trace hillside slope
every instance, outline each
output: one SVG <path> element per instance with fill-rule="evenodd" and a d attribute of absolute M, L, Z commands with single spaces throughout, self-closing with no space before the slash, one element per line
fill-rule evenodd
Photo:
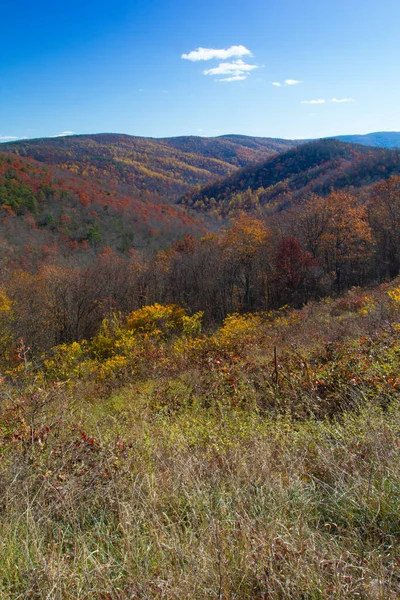
<path fill-rule="evenodd" d="M 286 150 L 294 146 L 302 143 L 301 141 L 272 138 L 257 137 L 234 134 L 230 134 L 213 138 L 209 138 L 193 136 L 166 138 L 159 141 L 177 149 L 181 151 L 214 157 L 239 167 L 244 166 L 250 162 L 254 162 L 265 159 L 266 154 L 272 155 Z"/>
<path fill-rule="evenodd" d="M 34 159 L 84 177 L 103 185 L 108 185 L 130 195 L 146 197 L 173 198 L 183 193 L 193 186 L 204 185 L 229 174 L 238 168 L 264 159 L 294 145 L 295 141 L 275 140 L 242 136 L 228 136 L 220 138 L 182 137 L 181 138 L 157 139 L 115 134 L 95 134 L 19 141 L 0 145 L 0 152 L 9 152 Z"/>
<path fill-rule="evenodd" d="M 187 232 L 197 232 L 202 230 L 201 224 L 178 208 L 169 204 L 147 201 L 118 193 L 91 182 L 87 178 L 79 177 L 33 160 L 0 153 L 0 265 L 15 264 L 22 256 L 26 268 L 51 256 L 78 254 L 96 252 L 107 246 L 124 254 L 131 249 L 164 247 Z"/>
<path fill-rule="evenodd" d="M 400 148 L 400 132 L 375 132 L 363 135 L 347 135 L 335 136 L 334 139 L 338 139 L 345 142 L 368 146 L 385 148 L 389 149 Z"/>
<path fill-rule="evenodd" d="M 388 150 L 351 145 L 337 140 L 320 140 L 307 143 L 271 158 L 264 162 L 246 167 L 219 181 L 199 189 L 191 190 L 182 197 L 180 202 L 185 206 L 204 211 L 212 209 L 225 215 L 237 209 L 251 210 L 260 206 L 270 205 L 270 210 L 279 210 L 289 205 L 299 197 L 308 196 L 312 193 L 327 195 L 330 191 L 351 188 L 360 188 L 400 173 L 400 151 Z"/>

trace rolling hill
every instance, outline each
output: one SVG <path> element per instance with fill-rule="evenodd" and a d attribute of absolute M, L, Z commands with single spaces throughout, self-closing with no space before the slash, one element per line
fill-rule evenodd
<path fill-rule="evenodd" d="M 224 135 L 212 138 L 185 136 L 162 139 L 103 133 L 105 134 L 82 135 L 24 140 L 0 144 L 0 152 L 13 153 L 23 157 L 27 157 L 63 170 L 128 196 L 145 200 L 173 201 L 185 194 L 203 196 L 198 187 L 213 186 L 216 181 L 225 179 L 230 186 L 235 181 L 237 169 L 248 167 L 251 180 L 255 176 L 253 165 L 272 159 L 278 161 L 269 163 L 272 169 L 277 166 L 276 174 L 266 178 L 276 185 L 282 178 L 279 155 L 304 144 L 305 140 L 290 140 L 239 135 Z M 331 139 L 357 144 L 358 149 L 362 146 L 394 148 L 400 145 L 400 132 L 378 132 L 360 136 L 340 136 Z M 331 150 L 326 159 L 338 156 Z"/>
<path fill-rule="evenodd" d="M 400 173 L 400 152 L 396 151 L 352 145 L 336 140 L 328 139 L 308 143 L 289 150 L 258 164 L 248 166 L 239 170 L 228 177 L 199 189 L 191 190 L 180 199 L 181 205 L 205 212 L 213 210 L 223 215 L 228 215 L 237 209 L 248 210 L 268 205 L 270 211 L 278 211 L 294 202 L 297 198 L 314 193 L 325 196 L 332 190 L 364 187 L 381 180 Z"/>
<path fill-rule="evenodd" d="M 57 256 L 67 257 L 96 255 L 106 246 L 121 254 L 140 249 L 163 249 L 187 233 L 199 233 L 206 230 L 203 223 L 191 209 L 211 217 L 232 215 L 243 210 L 250 212 L 261 209 L 273 214 L 312 194 L 327 195 L 333 189 L 365 188 L 376 182 L 400 173 L 400 152 L 351 144 L 332 139 L 315 141 L 291 147 L 291 141 L 230 135 L 217 138 L 184 137 L 159 140 L 109 134 L 19 141 L 0 145 L 0 261 L 3 266 L 24 260 L 27 268 Z"/>
<path fill-rule="evenodd" d="M 224 136 L 220 138 L 183 137 L 164 139 L 143 138 L 116 134 L 96 134 L 26 140 L 9 143 L 0 144 L 0 151 L 12 153 L 31 158 L 86 178 L 101 185 L 107 185 L 129 195 L 150 199 L 156 196 L 160 199 L 168 199 L 175 198 L 194 186 L 207 184 L 231 173 L 238 168 L 261 160 L 293 146 L 296 142 L 263 138 L 249 138 L 245 136 Z"/>
<path fill-rule="evenodd" d="M 389 149 L 400 148 L 400 132 L 375 132 L 363 135 L 347 135 L 335 136 L 334 139 L 338 139 L 345 142 L 368 146 L 385 148 Z"/>
<path fill-rule="evenodd" d="M 96 254 L 106 246 L 120 253 L 146 248 L 164 248 L 187 232 L 199 232 L 203 230 L 201 222 L 188 215 L 178 207 L 172 205 L 125 195 L 101 186 L 89 180 L 34 160 L 8 154 L 0 154 L 0 265 L 19 265 L 22 258 L 25 267 L 29 268 L 52 257 L 90 256 Z"/>

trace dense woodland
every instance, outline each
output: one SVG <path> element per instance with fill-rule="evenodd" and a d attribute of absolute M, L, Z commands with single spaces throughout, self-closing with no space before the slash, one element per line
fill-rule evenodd
<path fill-rule="evenodd" d="M 229 135 L 214 146 L 197 138 L 165 140 L 161 154 L 150 144 L 157 176 L 147 173 L 147 192 L 135 166 L 117 167 L 129 141 L 113 138 L 110 153 L 115 157 L 99 170 L 100 155 L 90 158 L 91 141 L 77 139 L 22 141 L 0 154 L 0 593 L 1 599 L 137 599 L 312 600 L 338 599 L 394 600 L 400 596 L 400 345 L 400 152 L 358 147 L 335 141 L 314 142 L 287 150 L 278 142 Z M 208 171 L 206 188 L 173 185 L 161 169 L 165 150 L 186 153 L 186 161 L 230 161 L 224 172 Z M 265 152 L 282 152 L 225 176 L 251 152 Z M 90 136 L 101 141 L 105 153 L 107 136 Z"/>
<path fill-rule="evenodd" d="M 33 158 L 48 165 L 55 166 L 102 185 L 111 186 L 122 192 L 135 197 L 152 198 L 159 201 L 172 198 L 196 185 L 203 185 L 228 174 L 237 168 L 255 162 L 264 160 L 268 157 L 297 144 L 295 141 L 264 138 L 248 138 L 244 136 L 224 136 L 220 138 L 199 138 L 193 137 L 154 139 L 112 134 L 97 134 L 22 141 L 1 144 L 0 151 L 15 153 L 23 157 Z"/>
<path fill-rule="evenodd" d="M 135 199 L 68 173 L 32 160 L 8 155 L 0 156 L 0 171 L 3 183 L 0 187 L 3 287 L 14 303 L 13 324 L 15 339 L 26 338 L 30 346 L 45 350 L 58 343 L 90 338 L 104 318 L 116 311 L 126 314 L 148 304 L 158 303 L 177 304 L 192 313 L 203 311 L 207 326 L 220 323 L 229 313 L 272 310 L 286 304 L 299 307 L 310 300 L 338 294 L 351 287 L 382 281 L 398 275 L 400 266 L 400 177 L 391 175 L 400 168 L 400 153 L 395 151 L 363 149 L 338 142 L 320 141 L 291 150 L 258 166 L 239 171 L 235 178 L 246 191 L 238 194 L 226 186 L 224 198 L 215 200 L 216 205 L 229 205 L 230 219 L 223 219 L 219 211 L 211 208 L 205 221 L 175 205 Z M 279 173 L 284 181 L 260 190 L 258 177 Z M 248 187 L 250 174 L 257 192 Z M 275 202 L 276 190 L 278 186 L 280 201 Z M 223 189 L 224 179 L 214 187 Z M 354 185 L 347 186 L 350 177 Z"/>
<path fill-rule="evenodd" d="M 301 145 L 259 164 L 249 166 L 237 171 L 228 177 L 203 187 L 194 189 L 186 193 L 180 201 L 183 205 L 192 207 L 198 211 L 214 212 L 225 216 L 233 214 L 239 210 L 252 211 L 262 208 L 270 213 L 281 211 L 295 202 L 300 202 L 315 194 L 326 196 L 332 191 L 341 189 L 358 190 L 370 185 L 374 182 L 387 179 L 391 176 L 400 174 L 400 154 L 398 150 L 390 150 L 357 146 L 334 140 L 321 140 Z"/>
<path fill-rule="evenodd" d="M 45 166 L 33 160 L 0 154 L 0 196 L 1 266 L 11 268 L 22 266 L 32 269 L 50 257 L 69 260 L 76 255 L 81 257 L 83 262 L 93 259 L 102 248 L 109 247 L 122 254 L 145 247 L 156 249 L 182 237 L 187 232 L 199 232 L 204 229 L 197 220 L 169 203 L 124 195 L 109 187 L 100 186 L 87 178 L 80 178 L 50 166 Z"/>

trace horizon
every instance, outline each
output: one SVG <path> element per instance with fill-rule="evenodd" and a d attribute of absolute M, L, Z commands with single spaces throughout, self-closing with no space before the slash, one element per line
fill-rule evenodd
<path fill-rule="evenodd" d="M 294 0 L 250 1 L 244 14 L 241 2 L 222 0 L 218 3 L 205 0 L 200 6 L 178 0 L 172 5 L 165 0 L 135 1 L 123 0 L 113 7 L 90 0 L 72 0 L 68 7 L 40 0 L 35 5 L 23 0 L 17 12 L 9 4 L 4 7 L 3 51 L 0 60 L 0 76 L 3 86 L 0 98 L 0 140 L 35 139 L 65 134 L 90 135 L 94 132 L 121 131 L 140 137 L 164 138 L 185 136 L 216 137 L 238 130 L 249 136 L 295 139 L 316 139 L 341 135 L 364 135 L 368 132 L 400 131 L 400 83 L 395 76 L 395 58 L 400 52 L 397 24 L 400 20 L 400 4 L 395 0 L 382 0 L 378 7 L 373 0 L 354 0 L 350 5 L 344 0 L 321 4 L 318 0 L 307 0 L 300 5 Z"/>
<path fill-rule="evenodd" d="M 216 139 L 233 136 L 254 138 L 278 140 L 291 141 L 300 141 L 309 142 L 327 139 L 333 139 L 339 137 L 349 137 L 385 134 L 400 134 L 400 131 L 388 130 L 386 131 L 369 131 L 366 133 L 357 134 L 353 133 L 349 134 L 335 134 L 331 136 L 308 138 L 287 138 L 280 136 L 275 137 L 269 136 L 255 136 L 242 133 L 225 133 L 212 136 L 200 135 L 189 135 L 163 136 L 159 137 L 155 136 L 146 136 L 131 134 L 120 132 L 103 131 L 87 133 L 69 133 L 45 136 L 41 137 L 24 137 L 12 139 L 0 139 L 0 144 L 10 144 L 25 141 L 32 141 L 45 139 L 47 140 L 54 139 L 80 137 L 102 135 L 126 136 L 135 138 L 160 140 L 171 139 L 186 137 L 195 137 L 207 139 Z"/>

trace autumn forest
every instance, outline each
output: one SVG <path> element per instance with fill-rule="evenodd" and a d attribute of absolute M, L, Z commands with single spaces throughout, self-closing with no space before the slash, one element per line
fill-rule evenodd
<path fill-rule="evenodd" d="M 101 134 L 19 141 L 0 145 L 0 562 L 0 598 L 188 598 L 254 599 L 396 598 L 400 593 L 400 453 L 400 347 L 400 150 L 385 141 L 324 139 L 305 142 L 244 136 L 153 138 Z"/>
<path fill-rule="evenodd" d="M 196 148 L 196 140 L 189 140 L 187 164 L 168 146 L 168 160 L 155 152 L 152 162 L 137 177 L 138 161 L 134 163 L 132 148 L 120 147 L 118 137 L 109 146 L 100 135 L 100 151 L 111 157 L 91 156 L 93 140 L 82 137 L 57 140 L 3 144 L 2 149 L 15 152 L 0 154 L 1 254 L 3 289 L 14 303 L 13 326 L 15 340 L 23 337 L 36 350 L 48 350 L 55 344 L 93 337 L 103 319 L 116 311 L 125 314 L 154 302 L 180 305 L 191 313 L 203 310 L 206 326 L 217 325 L 230 313 L 271 310 L 287 304 L 298 308 L 308 301 L 340 293 L 352 287 L 381 282 L 398 274 L 400 267 L 400 157 L 399 151 L 361 147 L 331 140 L 309 143 L 284 152 L 278 144 L 254 142 L 255 148 L 239 144 L 234 158 L 231 139 L 216 146 L 216 158 L 210 156 L 212 148 Z M 216 178 L 215 164 L 228 177 L 182 193 L 192 182 Z M 257 163 L 232 172 L 232 163 L 258 159 Z M 259 162 L 260 151 L 273 154 L 266 162 Z M 28 153 L 41 160 L 26 158 Z M 138 140 L 140 151 L 145 142 Z"/>

